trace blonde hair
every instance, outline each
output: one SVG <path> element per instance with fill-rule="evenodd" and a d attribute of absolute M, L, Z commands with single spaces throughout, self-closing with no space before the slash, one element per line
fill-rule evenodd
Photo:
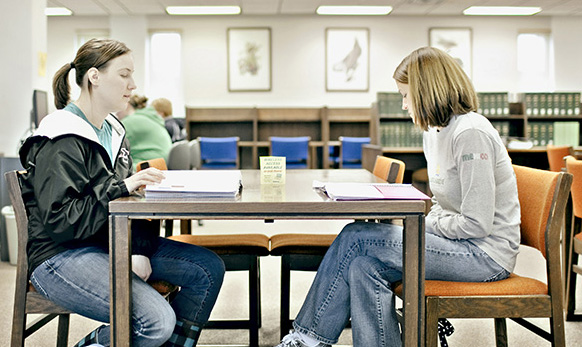
<path fill-rule="evenodd" d="M 470 80 L 456 60 L 441 50 L 431 47 L 423 47 L 414 51 L 402 60 L 392 76 L 398 82 L 409 86 L 408 105 L 417 125 L 425 131 L 430 127 L 442 127 L 447 126 L 452 116 L 478 110 L 478 98 Z"/>
<path fill-rule="evenodd" d="M 155 110 L 165 118 L 170 116 L 173 114 L 172 105 L 171 101 L 165 98 L 158 98 L 153 101 L 152 104 Z"/>

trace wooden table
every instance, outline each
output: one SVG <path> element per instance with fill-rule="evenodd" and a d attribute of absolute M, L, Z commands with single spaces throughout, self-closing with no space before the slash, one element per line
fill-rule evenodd
<path fill-rule="evenodd" d="M 240 198 L 232 201 L 153 201 L 137 196 L 121 198 L 110 202 L 110 275 L 111 307 L 110 314 L 112 346 L 129 346 L 131 334 L 130 316 L 131 308 L 131 237 L 128 226 L 129 219 L 221 219 L 234 220 L 315 219 L 402 219 L 404 224 L 404 238 L 403 281 L 405 289 L 403 303 L 404 313 L 403 346 L 424 346 L 424 219 L 425 203 L 420 200 L 346 201 L 332 201 L 324 195 L 312 189 L 313 179 L 325 182 L 379 182 L 380 180 L 364 169 L 330 170 L 287 170 L 286 185 L 276 186 L 260 185 L 260 170 L 242 170 L 243 188 Z"/>

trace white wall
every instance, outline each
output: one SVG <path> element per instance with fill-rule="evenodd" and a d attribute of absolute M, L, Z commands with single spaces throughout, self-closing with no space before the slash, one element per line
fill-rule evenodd
<path fill-rule="evenodd" d="M 571 17 L 555 18 L 552 22 L 551 30 L 554 37 L 555 55 L 555 71 L 556 89 L 567 91 L 582 91 L 582 17 L 577 17 Z"/>
<path fill-rule="evenodd" d="M 162 29 L 177 29 L 182 31 L 185 97 L 186 105 L 195 106 L 317 106 L 348 107 L 369 106 L 376 96 L 376 92 L 397 90 L 391 77 L 394 69 L 403 58 L 414 49 L 428 44 L 428 30 L 432 27 L 471 27 L 473 34 L 473 80 L 477 91 L 502 91 L 517 92 L 516 45 L 519 30 L 536 29 L 554 30 L 556 59 L 556 90 L 582 90 L 580 83 L 581 78 L 571 79 L 573 69 L 579 73 L 582 28 L 578 17 L 556 18 L 539 16 L 518 18 L 441 17 L 375 17 L 369 18 L 348 17 L 285 16 L 275 17 L 262 16 L 218 17 L 185 17 L 155 16 L 147 18 L 147 30 Z M 272 90 L 268 92 L 227 92 L 226 32 L 228 27 L 260 27 L 271 27 L 272 35 Z M 368 92 L 325 92 L 325 40 L 324 35 L 326 27 L 366 27 L 370 29 L 370 88 Z M 91 28 L 109 29 L 110 22 L 105 18 L 72 18 L 50 18 L 48 26 L 49 43 L 49 70 L 70 60 L 75 53 L 70 49 L 64 49 L 64 42 L 72 42 L 75 30 Z M 579 36 L 573 44 L 568 43 L 572 36 Z M 135 80 L 143 80 L 139 70 Z M 575 51 L 565 56 L 561 53 L 569 50 Z"/>
<path fill-rule="evenodd" d="M 505 91 L 516 92 L 516 36 L 520 29 L 550 29 L 553 21 L 550 17 L 505 18 L 429 17 L 376 17 L 360 18 L 300 16 L 269 17 L 265 16 L 215 17 L 184 17 L 154 16 L 146 18 L 148 29 L 180 29 L 183 39 L 183 65 L 186 104 L 192 106 L 355 106 L 369 106 L 375 99 L 376 92 L 396 90 L 391 77 L 394 69 L 404 56 L 414 49 L 428 44 L 428 31 L 430 27 L 471 27 L 473 31 L 473 81 L 478 91 Z M 227 92 L 226 32 L 228 27 L 244 27 L 270 26 L 272 32 L 272 90 L 268 92 Z M 370 88 L 368 92 L 325 92 L 325 40 L 324 35 L 326 27 L 368 27 L 370 31 Z M 50 18 L 48 28 L 50 38 L 58 32 L 61 41 L 66 31 L 71 38 L 77 28 L 87 28 L 87 18 Z M 62 61 L 67 61 L 75 53 L 70 51 L 54 50 L 49 39 L 50 62 L 64 55 Z M 106 20 L 97 22 L 92 18 L 92 25 L 100 25 L 107 29 L 109 24 Z M 143 80 L 137 73 L 136 80 Z"/>
<path fill-rule="evenodd" d="M 44 14 L 45 0 L 23 0 L 16 3 L 0 2 L 0 50 L 1 54 L 0 59 L 0 105 L 2 105 L 2 125 L 0 129 L 0 151 L 6 156 L 15 156 L 20 139 L 24 138 L 30 126 L 30 113 L 32 106 L 32 92 L 35 88 L 46 89 L 48 78 L 42 73 L 47 73 L 41 56 L 47 52 L 46 33 L 46 18 Z"/>

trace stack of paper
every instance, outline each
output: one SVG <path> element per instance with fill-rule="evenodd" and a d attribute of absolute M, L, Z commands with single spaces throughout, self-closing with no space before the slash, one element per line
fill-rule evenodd
<path fill-rule="evenodd" d="M 431 198 L 418 190 L 410 184 L 373 183 L 325 183 L 324 188 L 328 196 L 334 200 L 369 200 L 392 199 L 427 200 Z"/>
<path fill-rule="evenodd" d="M 169 170 L 164 172 L 165 178 L 159 185 L 146 185 L 145 192 L 146 199 L 170 199 L 174 198 L 178 199 L 187 198 L 236 198 L 240 192 L 242 185 L 242 176 L 240 171 L 236 170 Z"/>

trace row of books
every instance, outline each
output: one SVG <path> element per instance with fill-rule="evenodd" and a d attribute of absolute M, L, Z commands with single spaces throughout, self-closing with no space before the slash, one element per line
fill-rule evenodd
<path fill-rule="evenodd" d="M 498 132 L 501 137 L 507 137 L 511 136 L 510 129 L 510 122 L 508 121 L 490 121 L 493 126 Z"/>
<path fill-rule="evenodd" d="M 397 92 L 377 92 L 377 101 L 378 113 L 380 117 L 400 118 L 404 118 L 408 117 L 407 111 L 402 109 L 402 95 Z"/>
<path fill-rule="evenodd" d="M 478 93 L 479 103 L 478 113 L 488 116 L 502 116 L 509 115 L 510 111 L 509 112 L 508 92 L 487 92 L 485 93 Z M 402 109 L 402 94 L 395 92 L 377 92 L 377 104 L 380 117 L 397 118 L 403 118 L 408 117 L 407 111 Z"/>
<path fill-rule="evenodd" d="M 422 147 L 422 130 L 415 126 L 411 119 L 410 121 L 401 121 L 385 122 L 381 123 L 379 128 L 380 134 L 380 145 L 386 147 Z"/>
<path fill-rule="evenodd" d="M 485 116 L 509 116 L 510 112 L 508 97 L 508 92 L 481 92 L 477 94 L 479 101 L 479 106 L 477 112 Z"/>
<path fill-rule="evenodd" d="M 568 122 L 570 121 L 549 122 L 530 121 L 527 126 L 527 131 L 529 139 L 531 140 L 534 146 L 545 146 L 549 144 L 560 145 L 579 146 L 580 128 L 580 123 L 576 121 Z"/>
<path fill-rule="evenodd" d="M 525 104 L 525 113 L 529 116 L 538 116 L 542 117 L 553 116 L 576 116 L 580 115 L 581 92 L 556 92 L 554 93 L 525 93 L 523 96 L 523 101 Z"/>

